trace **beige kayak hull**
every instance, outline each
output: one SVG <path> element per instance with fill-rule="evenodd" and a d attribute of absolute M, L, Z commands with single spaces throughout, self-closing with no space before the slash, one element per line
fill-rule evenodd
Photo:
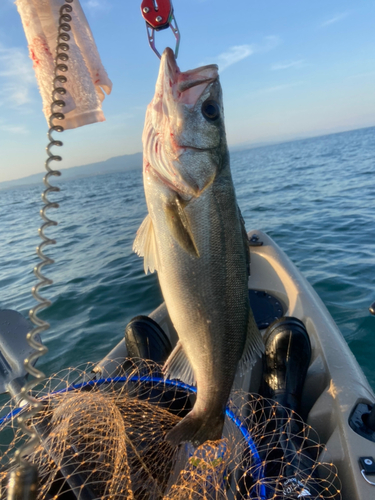
<path fill-rule="evenodd" d="M 366 378 L 338 328 L 328 311 L 312 287 L 286 255 L 268 235 L 260 231 L 250 231 L 249 236 L 257 235 L 264 245 L 251 247 L 251 275 L 249 279 L 249 289 L 264 290 L 278 298 L 284 307 L 284 315 L 296 317 L 303 321 L 309 334 L 312 347 L 312 357 L 307 376 L 302 399 L 303 415 L 319 435 L 321 442 L 327 446 L 320 460 L 335 463 L 342 485 L 342 500 L 375 500 L 375 486 L 368 484 L 362 476 L 359 461 L 359 457 L 370 456 L 375 457 L 375 444 L 354 432 L 349 425 L 348 421 L 353 410 L 358 403 L 374 404 L 375 396 Z M 237 375 L 234 388 L 256 393 L 259 389 L 262 365 L 260 359 L 245 376 Z M 163 304 L 149 315 L 162 327 L 169 337 L 173 346 L 177 341 L 177 335 L 169 318 L 165 305 Z M 125 344 L 123 340 L 98 366 L 96 370 L 107 375 L 111 374 L 111 360 L 126 356 Z M 375 476 L 369 476 L 369 480 L 375 480 Z"/>
<path fill-rule="evenodd" d="M 332 462 L 337 466 L 342 486 L 343 500 L 365 500 L 375 499 L 375 487 L 367 483 L 362 476 L 359 465 L 359 458 L 365 456 L 375 456 L 375 444 L 355 433 L 348 424 L 351 412 L 358 403 L 375 403 L 375 396 L 363 372 L 330 314 L 314 290 L 286 255 L 269 236 L 259 231 L 252 231 L 249 235 L 257 234 L 263 245 L 251 248 L 251 276 L 249 280 L 249 288 L 266 290 L 280 299 L 287 308 L 286 315 L 297 317 L 303 321 L 309 334 L 312 347 L 312 359 L 307 375 L 302 402 L 304 413 L 308 415 L 307 421 L 318 433 L 327 450 L 321 458 L 325 461 Z"/>

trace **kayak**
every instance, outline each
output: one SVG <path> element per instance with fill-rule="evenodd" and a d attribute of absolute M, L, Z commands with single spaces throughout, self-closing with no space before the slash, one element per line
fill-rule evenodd
<path fill-rule="evenodd" d="M 174 450 L 165 448 L 164 424 L 171 428 L 193 408 L 196 388 L 177 380 L 165 380 L 160 369 L 179 339 L 164 303 L 147 316 L 136 316 L 126 327 L 125 336 L 103 360 L 82 370 L 67 370 L 65 375 L 56 374 L 47 380 L 37 396 L 45 408 L 32 421 L 41 441 L 33 459 L 38 466 L 42 488 L 40 498 L 51 498 L 51 492 L 58 490 L 72 498 L 102 498 L 105 491 L 113 490 L 114 498 L 124 498 L 120 479 L 126 477 L 138 498 L 158 496 L 178 500 L 182 491 L 188 490 L 192 497 L 212 498 L 214 490 L 222 492 L 220 497 L 234 500 L 255 499 L 259 500 L 303 498 L 341 500 L 369 500 L 375 498 L 375 396 L 362 371 L 332 318 L 317 294 L 286 255 L 268 235 L 260 231 L 251 231 L 248 235 L 251 258 L 249 282 L 249 299 L 265 345 L 265 354 L 250 367 L 237 373 L 226 412 L 227 417 L 222 441 L 195 449 L 190 445 Z M 18 312 L 3 310 L 0 315 L 3 334 L 2 352 L 14 368 L 3 370 L 1 392 L 10 392 L 15 398 L 13 406 L 5 405 L 0 422 L 0 433 L 13 432 L 14 420 L 25 409 L 19 397 L 19 381 L 25 377 L 23 364 L 13 362 L 26 354 L 25 336 L 30 326 Z M 0 472 L 0 497 L 6 494 L 8 472 L 14 467 L 12 457 L 20 436 L 16 433 L 8 450 L 4 450 Z M 131 448 L 120 448 L 115 435 L 122 422 L 135 433 Z M 107 461 L 105 476 L 96 477 L 94 473 L 105 455 Z M 146 470 L 135 456 L 144 456 Z"/>
<path fill-rule="evenodd" d="M 300 403 L 301 415 L 305 422 L 315 430 L 325 447 L 319 457 L 320 461 L 332 463 L 336 466 L 342 487 L 341 494 L 342 500 L 369 500 L 375 498 L 375 447 L 375 431 L 370 424 L 370 415 L 375 416 L 375 410 L 371 413 L 375 400 L 375 396 L 363 372 L 330 314 L 315 291 L 288 257 L 266 233 L 256 230 L 248 233 L 251 250 L 251 265 L 249 281 L 249 292 L 255 301 L 251 301 L 255 316 L 261 311 L 262 318 L 257 321 L 263 335 L 271 323 L 282 316 L 296 318 L 305 325 L 311 344 L 311 360 L 308 367 Z M 260 359 L 244 374 L 236 374 L 233 391 L 241 390 L 247 393 L 258 393 L 263 369 L 262 359 Z M 97 376 L 113 376 L 120 360 L 129 356 L 124 339 L 93 369 Z M 161 328 L 168 337 L 173 348 L 177 342 L 178 338 L 164 303 L 149 315 Z"/>

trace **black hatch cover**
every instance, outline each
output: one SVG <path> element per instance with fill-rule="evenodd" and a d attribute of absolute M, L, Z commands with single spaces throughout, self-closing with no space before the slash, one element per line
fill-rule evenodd
<path fill-rule="evenodd" d="M 259 329 L 261 330 L 266 328 L 276 320 L 281 318 L 284 314 L 284 309 L 279 299 L 278 299 L 266 291 L 262 290 L 251 290 L 249 292 L 249 301 L 254 314 L 255 320 Z"/>

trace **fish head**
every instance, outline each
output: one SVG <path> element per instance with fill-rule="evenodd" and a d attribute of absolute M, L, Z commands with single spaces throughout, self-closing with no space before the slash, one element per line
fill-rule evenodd
<path fill-rule="evenodd" d="M 167 184 L 185 198 L 199 195 L 213 180 L 225 158 L 227 158 L 227 148 L 224 124 L 224 115 L 222 94 L 217 65 L 209 65 L 185 72 L 181 72 L 177 65 L 173 51 L 167 47 L 162 56 L 154 98 L 148 107 L 143 138 L 144 145 L 145 169 L 150 168 Z"/>

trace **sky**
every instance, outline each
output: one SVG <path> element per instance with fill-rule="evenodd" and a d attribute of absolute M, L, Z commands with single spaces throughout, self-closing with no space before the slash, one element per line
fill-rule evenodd
<path fill-rule="evenodd" d="M 290 140 L 296 138 L 330 133 L 375 125 L 375 0 L 238 0 L 229 2 L 222 0 L 174 0 L 175 15 L 181 34 L 181 44 L 178 62 L 182 72 L 204 64 L 218 63 L 223 91 L 228 145 Z M 142 151 L 141 138 L 146 108 L 153 96 L 160 61 L 148 46 L 145 25 L 140 13 L 140 0 L 80 0 L 94 35 L 103 64 L 113 84 L 113 91 L 102 103 L 106 121 L 67 131 L 57 137 L 65 143 L 58 153 L 64 157 L 58 168 L 66 168 L 105 160 L 111 157 Z M 12 0 L 0 0 L 0 182 L 20 178 L 43 171 L 44 167 L 47 126 L 19 14 Z M 174 43 L 172 31 L 158 32 L 156 40 L 159 51 Z"/>

